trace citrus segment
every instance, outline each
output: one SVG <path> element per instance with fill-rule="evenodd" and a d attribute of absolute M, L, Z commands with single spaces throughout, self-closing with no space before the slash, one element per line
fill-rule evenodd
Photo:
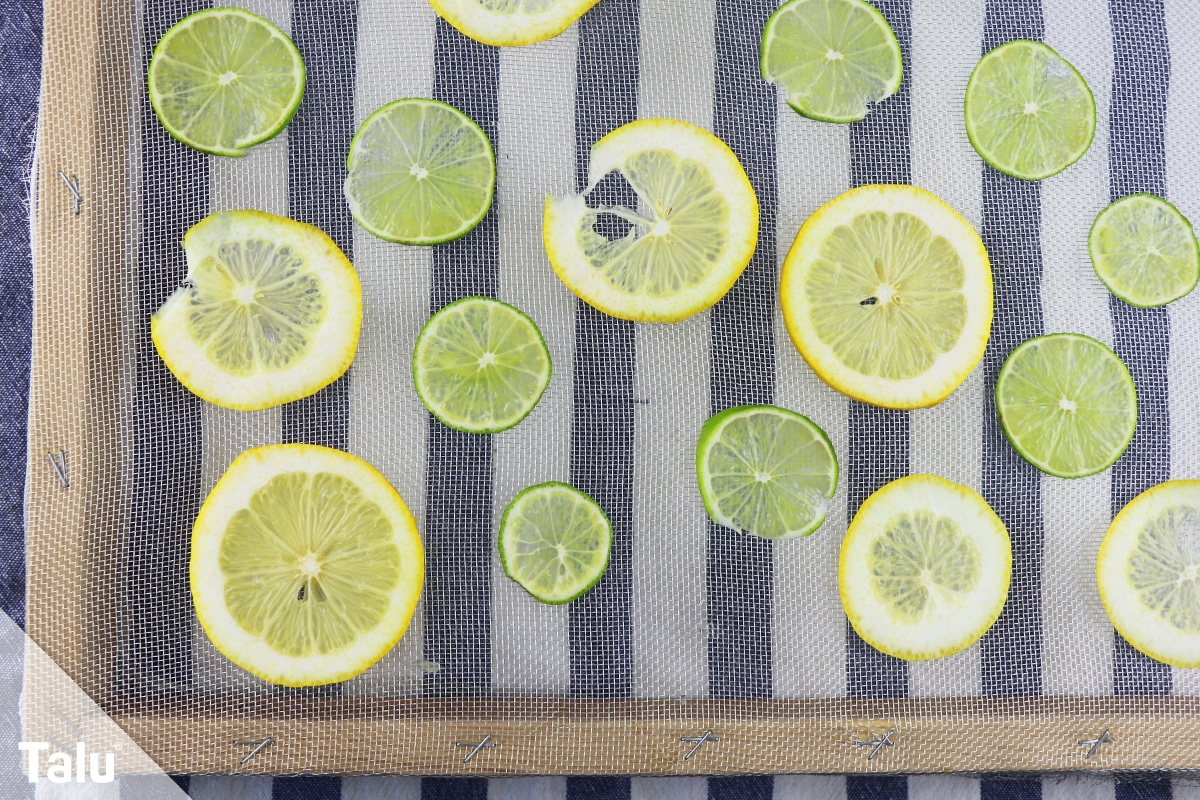
<path fill-rule="evenodd" d="M 259 410 L 313 394 L 342 375 L 355 357 L 361 321 L 361 289 L 355 270 L 335 243 L 315 226 L 258 211 L 248 210 L 215 213 L 190 228 L 183 240 L 188 266 L 187 280 L 161 306 L 151 320 L 152 339 L 165 364 L 188 389 L 205 400 L 236 410 Z"/>
<path fill-rule="evenodd" d="M 414 520 L 400 496 L 371 465 L 347 453 L 312 445 L 294 444 L 252 448 L 236 458 L 204 502 L 193 528 L 190 567 L 191 591 L 200 623 L 214 645 L 235 664 L 269 682 L 290 686 L 312 686 L 346 680 L 366 670 L 392 648 L 407 628 L 421 591 L 424 571 L 423 549 Z"/>
<path fill-rule="evenodd" d="M 826 203 L 804 223 L 784 263 L 779 294 L 789 335 L 806 361 L 828 385 L 858 400 L 890 408 L 915 408 L 937 404 L 962 383 L 983 355 L 992 320 L 992 279 L 987 253 L 977 233 L 960 215 L 932 194 L 912 186 L 878 185 L 853 189 Z"/>
<path fill-rule="evenodd" d="M 503 513 L 498 539 L 499 556 L 506 574 L 539 601 L 548 604 L 564 604 L 580 597 L 596 585 L 607 569 L 613 540 L 612 524 L 599 505 L 586 494 L 565 483 L 549 482 L 526 488 L 512 500 Z"/>
<path fill-rule="evenodd" d="M 839 590 L 846 613 L 857 634 L 878 650 L 904 660 L 926 660 L 947 656 L 966 649 L 983 636 L 999 616 L 1006 601 L 1011 571 L 1011 546 L 1006 527 L 982 498 L 969 488 L 932 475 L 913 475 L 885 485 L 865 500 L 846 533 L 839 561 Z"/>
<path fill-rule="evenodd" d="M 347 158 L 347 174 L 343 190 L 354 219 L 372 234 L 389 241 L 421 245 L 437 244 L 463 237 L 477 225 L 491 206 L 495 184 L 495 159 L 489 139 L 474 121 L 452 106 L 436 100 L 412 98 L 393 101 L 374 112 L 355 132 Z"/>
<path fill-rule="evenodd" d="M 465 35 L 485 44 L 496 46 L 523 46 L 553 38 L 564 31 L 599 0 L 429 0 L 436 13 Z"/>
<path fill-rule="evenodd" d="M 1096 110 L 1094 98 L 1085 80 L 1072 65 L 1043 43 L 1029 40 L 1014 40 L 997 47 L 983 56 L 972 72 L 965 94 L 965 119 L 968 136 L 978 154 L 995 169 L 1020 179 L 1041 180 L 1061 172 L 1084 155 L 1090 146 L 1096 128 Z"/>
<path fill-rule="evenodd" d="M 1131 442 L 1137 422 L 1137 396 L 1129 371 L 1112 350 L 1096 340 L 1077 334 L 1053 334 L 1025 341 L 1011 353 L 1001 369 L 995 389 L 996 405 L 1001 427 L 1012 446 L 1026 461 L 1046 473 L 1063 478 L 1079 478 L 1099 472 L 1114 464 Z"/>
<path fill-rule="evenodd" d="M 838 464 L 831 442 L 821 429 L 805 417 L 782 408 L 762 405 L 733 407 L 710 418 L 703 427 L 697 447 L 697 472 L 701 495 L 710 518 L 718 524 L 769 539 L 786 539 L 809 535 L 822 525 L 837 484 Z"/>
<path fill-rule="evenodd" d="M 413 363 L 415 389 L 423 404 L 446 426 L 472 433 L 495 433 L 515 426 L 531 412 L 549 384 L 552 368 L 548 349 L 536 324 L 518 309 L 491 298 L 469 297 L 455 302 L 438 311 L 425 325 L 417 339 Z"/>
<path fill-rule="evenodd" d="M 1200 668 L 1200 488 L 1200 480 L 1176 480 L 1157 485 L 1137 496 L 1113 519 L 1100 546 L 1097 564 L 1097 581 L 1102 602 L 1115 628 L 1132 646 L 1149 657 L 1182 668 Z"/>
<path fill-rule="evenodd" d="M 585 302 L 612 316 L 630 320 L 676 322 L 709 307 L 722 298 L 748 264 L 758 241 L 758 204 L 749 181 L 735 155 L 724 143 L 704 130 L 687 123 L 665 119 L 646 119 L 627 124 L 597 141 L 591 152 L 588 193 L 612 171 L 620 171 L 641 200 L 645 210 L 588 207 L 582 195 L 564 198 L 546 197 L 543 238 L 550 263 L 563 282 Z M 602 214 L 623 220 L 631 226 L 627 235 L 611 240 L 595 229 Z"/>
<path fill-rule="evenodd" d="M 1190 223 L 1174 206 L 1162 198 L 1149 194 L 1135 194 L 1124 197 L 1105 208 L 1096 218 L 1089 234 L 1088 245 L 1092 263 L 1097 276 L 1113 294 L 1126 303 L 1143 308 L 1162 306 L 1189 294 L 1200 280 L 1200 249 Z"/>
<path fill-rule="evenodd" d="M 902 55 L 897 39 L 883 15 L 864 0 L 791 0 L 778 8 L 767 22 L 762 36 L 760 66 L 763 79 L 786 88 L 789 106 L 803 116 L 826 122 L 845 123 L 860 120 L 867 115 L 868 106 L 896 93 L 902 82 Z"/>
<path fill-rule="evenodd" d="M 298 110 L 305 87 L 305 67 L 299 51 L 284 33 L 264 18 L 238 8 L 216 8 L 195 12 L 174 25 L 157 43 L 148 68 L 147 84 L 152 106 L 165 129 L 176 139 L 198 150 L 217 156 L 244 156 L 249 148 L 272 138 L 284 129 Z"/>

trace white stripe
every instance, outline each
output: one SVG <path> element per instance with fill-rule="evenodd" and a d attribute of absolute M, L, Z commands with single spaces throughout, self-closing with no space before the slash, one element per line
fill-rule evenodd
<path fill-rule="evenodd" d="M 1172 800 L 1200 800 L 1200 784 L 1196 783 L 1197 778 L 1188 776 L 1190 777 L 1177 777 L 1172 779 L 1171 791 Z M 1174 62 L 1174 54 L 1172 54 L 1172 59 Z M 1168 1 L 1168 8 L 1171 6 Z"/>
<path fill-rule="evenodd" d="M 844 775 L 779 775 L 774 778 L 773 800 L 846 800 L 846 784 Z"/>
<path fill-rule="evenodd" d="M 271 800 L 273 782 L 271 777 L 251 776 L 214 776 L 199 775 L 190 777 L 188 795 L 194 800 Z"/>
<path fill-rule="evenodd" d="M 634 510 L 632 616 L 634 696 L 702 696 L 708 692 L 708 671 L 706 584 L 707 518 L 698 491 L 694 465 L 696 440 L 710 409 L 710 311 L 676 324 L 636 326 Z M 713 0 L 641 0 L 639 7 L 640 30 L 638 111 L 641 118 L 671 117 L 712 129 L 715 50 Z"/>
<path fill-rule="evenodd" d="M 549 348 L 554 369 L 551 384 L 532 414 L 514 429 L 494 436 L 494 518 L 498 523 L 505 507 L 518 492 L 533 484 L 554 480 L 569 482 L 572 415 L 576 300 L 550 268 L 542 242 L 542 216 L 546 194 L 567 195 L 575 190 L 575 95 L 563 77 L 575 75 L 577 59 L 577 33 L 574 25 L 567 32 L 542 44 L 500 50 L 497 206 L 500 238 L 499 297 L 530 315 L 539 326 Z M 565 694 L 570 688 L 569 607 L 542 605 L 509 579 L 495 556 L 493 570 L 491 641 L 493 690 L 503 691 L 525 690 L 551 694 Z M 536 109 L 537 135 L 530 135 L 530 109 Z"/>
<path fill-rule="evenodd" d="M 838 594 L 836 577 L 839 549 L 847 527 L 846 463 L 842 461 L 838 488 L 823 526 L 806 539 L 774 543 L 772 624 L 773 690 L 776 697 L 837 697 L 845 694 L 845 618 Z M 849 189 L 849 128 L 805 119 L 788 106 L 780 93 L 777 109 L 776 157 L 778 194 L 777 253 L 781 265 L 802 223 L 826 201 Z M 848 451 L 848 399 L 825 385 L 804 362 L 788 336 L 780 310 L 775 312 L 776 404 L 805 415 L 827 433 L 840 460 Z"/>
<path fill-rule="evenodd" d="M 1045 333 L 1070 332 L 1087 334 L 1111 346 L 1113 339 L 1109 295 L 1094 273 L 1087 250 L 1087 237 L 1093 219 L 1109 202 L 1108 138 L 1112 72 L 1111 31 L 1106 0 L 1046 0 L 1043 4 L 1045 40 L 1078 69 L 1090 85 L 1097 102 L 1097 130 L 1089 152 L 1061 174 L 1042 182 L 1041 240 L 1043 260 L 1041 295 Z M 1042 660 L 1043 690 L 1046 694 L 1103 695 L 1112 693 L 1112 630 L 1100 602 L 1095 579 L 1095 560 L 1099 542 L 1111 519 L 1110 506 L 1112 470 L 1085 479 L 1069 480 L 1041 476 L 1044 528 L 1042 592 L 1043 652 Z"/>
<path fill-rule="evenodd" d="M 1042 800 L 1113 800 L 1115 793 L 1115 788 L 1112 780 L 1093 776 L 1083 775 L 1079 776 L 1061 776 L 1042 778 Z"/>
<path fill-rule="evenodd" d="M 488 788 L 488 800 L 563 800 L 566 796 L 566 777 L 546 776 L 544 777 L 514 778 L 497 778 L 489 779 Z"/>
<path fill-rule="evenodd" d="M 209 157 L 209 213 L 231 210 L 255 209 L 282 216 L 288 216 L 289 179 L 287 130 L 271 140 L 253 148 L 242 158 Z M 201 490 L 205 497 L 233 460 L 246 448 L 280 442 L 282 429 L 282 411 L 280 407 L 253 412 L 235 411 L 201 402 L 202 455 Z M 217 651 L 194 619 L 193 626 L 194 681 L 205 689 L 266 688 L 266 683 L 235 667 Z M 290 34 L 292 6 L 291 0 L 249 0 L 241 6 L 264 17 Z"/>
<path fill-rule="evenodd" d="M 635 777 L 631 779 L 631 800 L 708 800 L 708 778 L 685 777 L 651 778 Z"/>
<path fill-rule="evenodd" d="M 417 777 L 385 776 L 350 776 L 342 778 L 342 800 L 421 800 L 421 779 Z"/>
<path fill-rule="evenodd" d="M 1196 152 L 1196 133 L 1200 123 L 1200 42 L 1196 35 L 1196 7 L 1192 0 L 1166 0 L 1165 6 L 1171 65 L 1166 121 L 1167 198 L 1195 225 L 1200 226 L 1200 164 Z M 1168 367 L 1171 443 L 1171 479 L 1200 479 L 1200 371 L 1195 367 L 1200 361 L 1200 292 L 1194 292 L 1169 306 L 1170 332 L 1170 355 Z M 1172 668 L 1172 685 L 1174 694 L 1200 695 L 1200 670 Z"/>
<path fill-rule="evenodd" d="M 984 4 L 978 0 L 949 7 L 938 0 L 914 0 L 912 10 L 910 155 L 913 184 L 937 194 L 978 229 L 982 216 L 982 189 L 979 162 L 962 125 L 963 96 L 970 73 L 979 57 L 984 23 Z M 977 367 L 960 388 L 935 408 L 910 412 L 910 472 L 932 473 L 980 491 L 984 387 L 982 367 Z M 977 644 L 963 652 L 946 658 L 909 664 L 909 694 L 915 697 L 976 695 L 980 690 L 980 652 Z"/>
<path fill-rule="evenodd" d="M 359 348 L 350 375 L 348 449 L 377 467 L 397 489 L 423 529 L 425 498 L 425 458 L 428 415 L 413 391 L 410 362 L 416 336 L 429 315 L 431 250 L 383 242 L 354 224 L 354 260 L 363 288 L 363 324 Z M 357 125 L 383 104 L 402 97 L 429 96 L 432 88 L 435 15 L 425 0 L 359 0 L 354 114 Z M 365 673 L 342 686 L 346 695 L 411 693 L 418 690 L 423 674 L 423 616 L 419 607 L 406 635 L 390 653 Z"/>
<path fill-rule="evenodd" d="M 955 775 L 913 775 L 908 777 L 908 800 L 979 800 L 980 795 L 979 779 Z M 917 11 L 914 7 L 914 19 Z"/>

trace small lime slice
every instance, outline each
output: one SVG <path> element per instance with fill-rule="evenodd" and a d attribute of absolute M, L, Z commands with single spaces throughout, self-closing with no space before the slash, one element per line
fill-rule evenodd
<path fill-rule="evenodd" d="M 762 36 L 760 66 L 763 79 L 786 89 L 790 106 L 801 115 L 821 121 L 843 123 L 861 120 L 868 113 L 868 106 L 896 93 L 902 82 L 902 53 L 895 36 L 884 16 L 865 0 L 791 0 L 778 8 L 768 20 Z"/>
<path fill-rule="evenodd" d="M 972 72 L 965 94 L 965 119 L 968 136 L 978 154 L 992 167 L 1014 177 L 1031 181 L 1044 179 L 1062 171 L 1082 157 L 1090 147 L 1096 127 L 1096 108 L 1092 93 L 1084 79 L 1072 65 L 1044 43 L 1026 40 L 1014 40 L 1000 46 L 983 56 Z"/>
<path fill-rule="evenodd" d="M 1090 231 L 1088 243 L 1093 267 L 1098 277 L 1113 294 L 1128 304 L 1143 308 L 1162 306 L 1188 295 L 1200 280 L 1200 248 L 1190 223 L 1172 204 L 1152 194 L 1133 194 L 1112 203 L 1097 216 Z"/>
<path fill-rule="evenodd" d="M 1010 582 L 1012 554 L 1010 541 L 1005 525 L 976 491 L 933 475 L 913 475 L 889 483 L 870 496 L 857 512 L 844 538 L 839 561 L 839 592 L 848 618 L 858 634 L 876 649 L 900 659 L 917 660 L 940 658 L 964 650 L 978 640 L 998 618 L 1006 601 Z"/>
<path fill-rule="evenodd" d="M 358 129 L 349 146 L 344 193 L 353 216 L 367 231 L 385 240 L 417 245 L 439 244 L 463 237 L 477 225 L 491 207 L 496 177 L 494 154 L 487 136 L 474 121 L 454 107 L 436 100 L 411 98 L 393 101 L 374 112 Z"/>
<path fill-rule="evenodd" d="M 148 70 L 148 88 L 152 106 L 165 129 L 176 139 L 193 148 L 214 155 L 237 157 L 244 156 L 249 148 L 277 136 L 292 119 L 300 105 L 305 86 L 305 67 L 299 51 L 287 36 L 267 20 L 238 8 L 216 8 L 192 13 L 169 29 L 156 45 Z"/>
<path fill-rule="evenodd" d="M 697 447 L 697 472 L 701 496 L 709 516 L 715 523 L 768 539 L 786 539 L 809 535 L 822 525 L 837 484 L 838 465 L 834 449 L 823 430 L 802 415 L 775 406 L 753 405 L 730 408 L 710 418 L 703 426 Z"/>
<path fill-rule="evenodd" d="M 1132 377 L 1121 359 L 1105 345 L 1084 335 L 1060 333 L 1030 339 L 1013 350 L 1000 371 L 995 392 L 997 410 L 1003 431 L 1015 450 L 1029 463 L 1048 474 L 1063 478 L 1080 478 L 1103 471 L 1116 462 L 1132 440 L 1137 420 L 1137 397 Z"/>
<path fill-rule="evenodd" d="M 1115 628 L 1133 647 L 1152 658 L 1182 668 L 1200 668 L 1200 480 L 1176 480 L 1159 484 L 1137 496 L 1113 519 L 1100 546 L 1097 564 L 1097 581 L 1102 602 Z"/>
<path fill-rule="evenodd" d="M 468 297 L 447 305 L 431 317 L 418 336 L 414 353 L 413 370 L 416 393 L 429 411 L 450 428 L 472 433 L 494 433 L 512 428 L 524 419 L 537 404 L 549 383 L 552 369 L 550 355 L 539 329 L 529 317 L 514 307 L 488 297 Z"/>
<path fill-rule="evenodd" d="M 509 503 L 502 516 L 498 539 L 499 556 L 506 574 L 540 602 L 556 605 L 571 602 L 586 593 L 597 584 L 608 567 L 613 538 L 611 523 L 601 507 L 588 495 L 565 483 L 547 482 L 524 489 Z"/>

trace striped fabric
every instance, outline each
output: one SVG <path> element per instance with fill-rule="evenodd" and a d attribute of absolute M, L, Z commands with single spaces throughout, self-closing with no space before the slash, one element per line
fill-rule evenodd
<path fill-rule="evenodd" d="M 905 66 L 902 89 L 859 123 L 841 127 L 801 119 L 758 77 L 758 40 L 774 0 L 603 0 L 562 36 L 532 47 L 497 50 L 467 39 L 435 16 L 426 0 L 240 0 L 287 30 L 305 56 L 310 87 L 288 131 L 239 160 L 202 157 L 169 139 L 143 102 L 137 348 L 130 491 L 127 691 L 159 694 L 196 689 L 288 695 L 233 667 L 213 649 L 191 614 L 186 580 L 187 534 L 199 503 L 237 452 L 255 444 L 302 440 L 347 449 L 376 465 L 401 492 L 420 522 L 428 553 L 428 583 L 413 626 L 394 651 L 360 678 L 310 692 L 354 696 L 503 696 L 780 698 L 1198 694 L 1200 672 L 1166 668 L 1139 655 L 1112 632 L 1093 586 L 1094 553 L 1110 517 L 1132 496 L 1158 481 L 1200 474 L 1200 294 L 1151 312 L 1113 301 L 1090 270 L 1085 238 L 1092 219 L 1110 200 L 1141 190 L 1162 194 L 1200 221 L 1200 165 L 1194 142 L 1200 114 L 1200 27 L 1187 0 L 875 0 L 900 39 Z M 996 320 L 984 362 L 958 391 L 935 409 L 898 413 L 853 402 L 823 386 L 789 343 L 775 300 L 779 265 L 801 223 L 823 202 L 850 187 L 877 182 L 914 183 L 945 198 L 979 230 L 993 258 Z M 707 127 L 731 146 L 750 176 L 762 207 L 758 251 L 743 277 L 715 308 L 677 325 L 636 325 L 610 318 L 577 301 L 552 274 L 540 243 L 543 197 L 584 189 L 591 143 L 625 122 L 657 115 Z M 316 396 L 279 409 L 240 414 L 201 403 L 176 384 L 153 351 L 146 320 L 183 277 L 182 233 L 211 211 L 254 207 L 318 224 L 352 257 L 364 285 L 364 336 L 351 372 Z M 933 472 L 978 489 L 1007 524 L 1014 546 L 1014 580 L 1005 613 L 979 644 L 951 658 L 910 665 L 872 650 L 849 628 L 836 594 L 836 557 L 847 522 L 870 493 L 896 476 Z M 181 779 L 195 798 L 570 798 L 795 798 L 1200 798 L 1200 790 L 1168 777 L 857 777 L 421 779 L 417 778 L 197 778 Z M 496 147 L 497 201 L 477 229 L 458 243 L 410 249 L 378 240 L 354 225 L 341 195 L 345 151 L 356 126 L 384 102 L 411 95 L 450 101 L 478 122 Z M 1084 332 L 1114 346 L 1136 377 L 1142 416 L 1134 444 L 1112 471 L 1073 482 L 1041 476 L 1011 451 L 997 426 L 991 389 L 1006 354 L 1029 336 L 1058 331 Z M 845 471 L 827 524 L 807 541 L 771 543 L 713 525 L 694 485 L 694 442 L 704 418 L 733 404 L 770 402 L 807 414 L 830 434 Z M 424 411 L 411 388 L 410 355 L 417 332 L 433 310 L 474 293 L 494 296 L 528 311 L 543 331 L 556 367 L 553 382 L 534 414 L 511 432 L 479 437 L 448 430 Z M 961 110 L 966 78 L 982 53 L 1013 38 L 1043 39 L 1079 68 L 1097 96 L 1100 126 L 1089 154 L 1065 173 L 1040 183 L 1017 182 L 983 165 L 966 139 Z M 614 522 L 611 568 L 594 591 L 566 608 L 539 605 L 503 576 L 492 545 L 499 513 L 519 489 L 542 480 L 567 480 L 595 497 Z M 171 23 L 201 6 L 197 0 L 144 3 L 145 53 Z M 634 203 L 629 185 L 610 175 L 591 196 L 602 203 Z"/>

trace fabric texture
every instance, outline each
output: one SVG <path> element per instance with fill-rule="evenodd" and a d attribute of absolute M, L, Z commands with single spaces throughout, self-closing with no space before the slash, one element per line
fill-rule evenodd
<path fill-rule="evenodd" d="M 203 156 L 169 138 L 141 94 L 137 111 L 137 245 L 127 303 L 130 408 L 121 439 L 131 475 L 110 513 L 125 522 L 127 571 L 119 652 L 122 692 L 139 698 L 241 692 L 260 698 L 346 697 L 827 698 L 1196 695 L 1200 671 L 1172 669 L 1141 656 L 1115 634 L 1100 605 L 1093 578 L 1096 547 L 1111 517 L 1135 494 L 1164 479 L 1200 476 L 1200 297 L 1189 296 L 1165 310 L 1141 311 L 1111 299 L 1090 268 L 1085 241 L 1091 220 L 1111 200 L 1142 190 L 1163 194 L 1192 219 L 1200 219 L 1200 164 L 1191 141 L 1200 115 L 1200 30 L 1185 0 L 877 0 L 902 45 L 902 90 L 848 127 L 798 117 L 758 75 L 758 40 L 774 0 L 603 0 L 563 35 L 536 46 L 499 50 L 469 40 L 435 16 L 426 0 L 246 0 L 241 5 L 272 20 L 293 38 L 305 59 L 309 84 L 301 109 L 285 133 L 239 160 Z M 408 634 L 378 665 L 344 684 L 292 691 L 266 685 L 217 654 L 194 618 L 187 583 L 187 539 L 199 504 L 234 457 L 250 445 L 306 441 L 345 449 L 373 463 L 396 486 L 420 522 L 428 559 L 426 592 Z M 995 322 L 985 359 L 961 388 L 933 410 L 891 412 L 848 400 L 818 381 L 786 337 L 776 298 L 779 265 L 801 223 L 825 201 L 852 186 L 909 182 L 942 196 L 979 230 L 990 254 L 995 282 Z M 658 116 L 680 118 L 709 129 L 729 144 L 747 171 L 762 209 L 757 253 L 742 278 L 715 308 L 677 325 L 636 325 L 608 317 L 577 301 L 552 273 L 540 242 L 543 197 L 585 189 L 590 147 L 600 136 L 634 119 Z M 357 358 L 348 375 L 316 395 L 281 408 L 249 413 L 220 409 L 191 396 L 166 370 L 149 339 L 149 317 L 185 276 L 182 233 L 209 213 L 253 207 L 317 224 L 352 258 L 364 286 L 364 328 Z M 1014 548 L 1013 582 L 1005 613 L 978 645 L 948 659 L 909 664 L 879 653 L 856 636 L 837 601 L 836 559 L 847 522 L 870 493 L 897 476 L 936 473 L 979 490 L 1008 526 Z M 195 798 L 780 798 L 1200 798 L 1181 775 L 1013 777 L 477 778 L 179 778 Z M 354 225 L 342 195 L 345 153 L 356 126 L 384 102 L 407 96 L 437 97 L 471 115 L 493 142 L 498 170 L 496 201 L 478 228 L 459 242 L 424 249 L 384 243 Z M 997 425 L 991 391 L 1006 354 L 1030 336 L 1057 331 L 1086 333 L 1114 347 L 1136 377 L 1140 416 L 1135 443 L 1111 471 L 1075 482 L 1044 477 L 1011 451 Z M 829 520 L 808 540 L 772 543 L 716 526 L 706 516 L 694 481 L 694 445 L 708 415 L 742 403 L 774 403 L 808 415 L 830 435 L 844 470 Z M 416 335 L 430 314 L 458 297 L 491 295 L 522 308 L 540 325 L 555 364 L 554 379 L 534 414 L 511 432 L 482 437 L 449 430 L 424 411 L 411 386 L 410 358 Z M 1012 38 L 1043 39 L 1078 68 L 1096 94 L 1097 138 L 1081 162 L 1041 184 L 1013 180 L 981 164 L 962 128 L 962 98 L 968 75 L 982 53 Z M 503 575 L 493 547 L 498 515 L 520 488 L 545 480 L 567 480 L 597 499 L 614 523 L 611 567 L 594 591 L 566 607 L 540 606 Z M 28 155 L 6 149 L 3 235 L 4 434 L 0 603 L 16 619 L 22 610 L 23 544 L 19 516 L 29 352 L 29 250 L 22 190 Z M 38 18 L 35 3 L 7 0 L 0 36 L 8 69 L 7 131 L 32 132 L 38 54 L 18 20 Z M 146 0 L 137 28 L 139 71 L 167 27 L 208 4 L 195 0 Z M 611 175 L 588 198 L 593 204 L 636 203 L 627 183 Z"/>

